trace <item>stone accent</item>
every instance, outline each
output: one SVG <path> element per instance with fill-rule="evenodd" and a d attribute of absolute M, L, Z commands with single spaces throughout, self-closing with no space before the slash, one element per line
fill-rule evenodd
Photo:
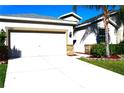
<path fill-rule="evenodd" d="M 94 44 L 86 44 L 85 47 L 85 53 L 87 54 L 91 54 L 91 48 L 92 48 Z"/>
<path fill-rule="evenodd" d="M 74 54 L 73 47 L 73 45 L 68 45 L 66 46 L 67 48 L 67 55 L 70 56 Z"/>

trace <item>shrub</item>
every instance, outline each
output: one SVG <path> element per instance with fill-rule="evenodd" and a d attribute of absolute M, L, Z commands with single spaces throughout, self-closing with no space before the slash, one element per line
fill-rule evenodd
<path fill-rule="evenodd" d="M 114 44 L 110 44 L 109 46 L 110 50 L 110 54 L 113 55 L 113 54 L 117 54 L 117 49 L 118 45 Z"/>
<path fill-rule="evenodd" d="M 119 43 L 120 44 L 124 44 L 124 40 Z"/>
<path fill-rule="evenodd" d="M 96 57 L 101 57 L 106 55 L 105 45 L 103 44 L 96 44 L 98 45 L 93 45 L 93 47 L 91 49 L 91 54 Z M 111 56 L 112 55 L 117 54 L 124 54 L 124 44 L 111 44 L 109 45 L 110 51 Z"/>
<path fill-rule="evenodd" d="M 105 45 L 101 44 L 96 44 L 98 45 L 93 45 L 93 47 L 91 49 L 91 54 L 96 57 L 100 57 L 105 56 Z"/>
<path fill-rule="evenodd" d="M 7 46 L 0 46 L 0 61 L 3 60 L 7 60 L 8 58 L 8 50 Z"/>
<path fill-rule="evenodd" d="M 113 54 L 124 54 L 124 44 L 110 44 L 110 53 Z"/>

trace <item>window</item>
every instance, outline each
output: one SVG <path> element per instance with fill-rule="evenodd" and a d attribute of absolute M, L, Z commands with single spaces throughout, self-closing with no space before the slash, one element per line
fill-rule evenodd
<path fill-rule="evenodd" d="M 105 29 L 101 28 L 98 30 L 97 38 L 97 42 L 98 44 L 103 43 L 105 43 Z"/>

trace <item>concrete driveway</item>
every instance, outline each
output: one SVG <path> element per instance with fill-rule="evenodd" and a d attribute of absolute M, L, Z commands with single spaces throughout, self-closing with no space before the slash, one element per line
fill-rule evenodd
<path fill-rule="evenodd" d="M 0 92 L 1 93 L 124 93 L 124 76 L 120 75 L 115 73 L 101 68 L 87 63 L 81 61 L 72 57 L 64 56 L 43 56 L 41 57 L 33 57 L 21 58 L 17 59 L 9 60 L 9 62 L 6 80 L 4 89 L 1 90 L 4 92 Z"/>

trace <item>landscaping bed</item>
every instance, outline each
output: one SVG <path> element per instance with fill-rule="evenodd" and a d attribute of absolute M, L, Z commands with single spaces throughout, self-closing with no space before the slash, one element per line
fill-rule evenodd
<path fill-rule="evenodd" d="M 110 55 L 110 57 L 103 56 L 101 57 L 97 57 L 92 55 L 88 57 L 87 58 L 87 59 L 94 60 L 109 60 L 116 61 L 124 59 L 119 55 L 117 55 L 113 54 L 115 55 Z"/>

